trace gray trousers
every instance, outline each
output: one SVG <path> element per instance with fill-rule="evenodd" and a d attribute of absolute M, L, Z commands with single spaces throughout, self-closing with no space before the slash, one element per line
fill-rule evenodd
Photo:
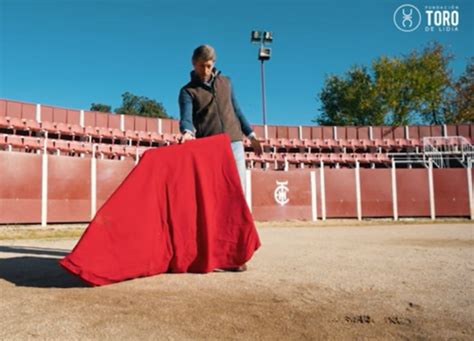
<path fill-rule="evenodd" d="M 233 153 L 240 179 L 244 194 L 246 193 L 246 176 L 245 155 L 244 151 L 243 142 L 241 141 L 236 141 L 231 143 L 231 145 Z"/>

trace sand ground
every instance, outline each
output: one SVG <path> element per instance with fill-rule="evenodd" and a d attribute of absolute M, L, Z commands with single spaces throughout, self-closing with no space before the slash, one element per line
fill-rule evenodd
<path fill-rule="evenodd" d="M 301 339 L 358 340 L 474 340 L 474 225 L 469 223 L 396 225 L 384 223 L 354 226 L 341 223 L 328 226 L 293 227 L 284 224 L 259 227 L 262 245 L 248 265 L 249 271 L 242 273 L 216 272 L 208 274 L 164 274 L 91 289 L 62 269 L 56 262 L 76 244 L 77 236 L 44 239 L 3 238 L 0 242 L 0 339 L 11 340 L 46 339 L 77 340 L 91 339 L 188 340 L 193 339 L 238 340 L 297 340 Z"/>

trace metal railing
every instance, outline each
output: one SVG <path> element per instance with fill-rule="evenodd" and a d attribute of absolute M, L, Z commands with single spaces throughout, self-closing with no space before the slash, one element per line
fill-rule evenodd
<path fill-rule="evenodd" d="M 468 160 L 474 156 L 474 147 L 464 136 L 451 136 L 449 137 L 423 137 L 422 142 L 423 146 L 422 151 L 424 160 L 433 160 L 434 165 L 439 168 L 444 168 L 449 166 L 451 160 L 456 160 L 464 167 L 468 167 Z"/>

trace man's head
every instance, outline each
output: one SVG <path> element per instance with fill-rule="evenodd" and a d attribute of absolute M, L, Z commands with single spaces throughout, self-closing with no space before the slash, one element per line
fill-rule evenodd
<path fill-rule="evenodd" d="M 211 76 L 215 61 L 216 60 L 216 56 L 214 48 L 208 45 L 201 45 L 194 50 L 192 58 L 192 62 L 196 75 L 203 81 L 207 81 Z"/>

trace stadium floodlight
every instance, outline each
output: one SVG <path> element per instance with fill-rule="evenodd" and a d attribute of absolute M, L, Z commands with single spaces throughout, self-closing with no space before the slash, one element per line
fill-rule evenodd
<path fill-rule="evenodd" d="M 273 40 L 272 33 L 270 32 L 264 32 L 263 37 L 264 42 L 267 43 L 271 43 Z"/>
<path fill-rule="evenodd" d="M 270 60 L 271 56 L 271 49 L 265 46 L 265 44 L 269 44 L 273 42 L 272 32 L 266 31 L 257 31 L 255 30 L 251 32 L 251 42 L 260 44 L 260 47 L 258 51 L 258 58 L 261 62 L 261 72 L 262 94 L 262 109 L 263 125 L 266 125 L 266 112 L 265 91 L 264 68 L 264 61 Z"/>
<path fill-rule="evenodd" d="M 270 48 L 262 47 L 259 50 L 259 60 L 269 60 L 270 58 L 271 50 Z"/>
<path fill-rule="evenodd" d="M 260 31 L 252 31 L 251 34 L 251 42 L 254 43 L 260 43 L 262 39 L 260 35 L 261 35 Z"/>

